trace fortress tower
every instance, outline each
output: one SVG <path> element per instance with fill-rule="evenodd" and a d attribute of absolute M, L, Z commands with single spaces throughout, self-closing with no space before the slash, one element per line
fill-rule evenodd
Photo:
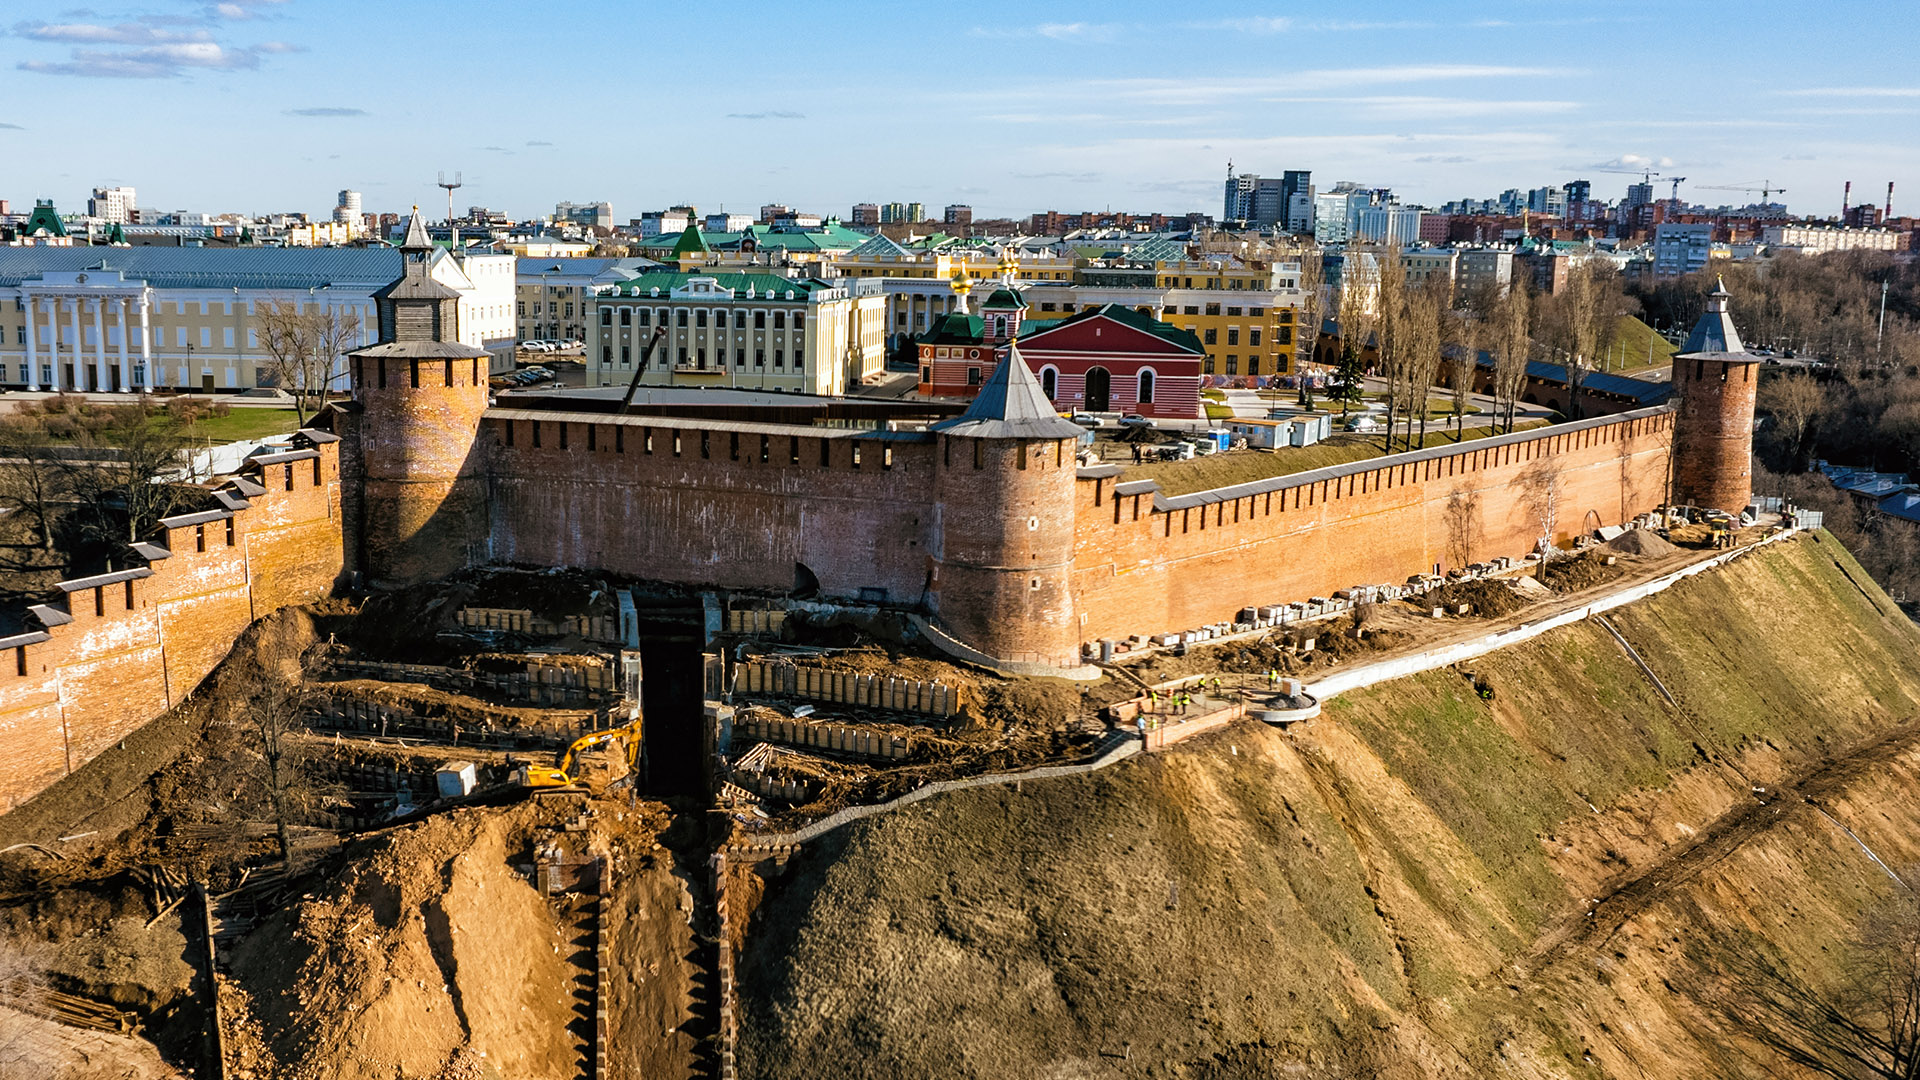
<path fill-rule="evenodd" d="M 1760 358 L 1746 352 L 1728 312 L 1729 293 L 1719 281 L 1682 351 L 1673 358 L 1673 380 L 1678 401 L 1673 450 L 1674 503 L 1741 512 L 1750 503 L 1752 439 Z"/>
<path fill-rule="evenodd" d="M 965 414 L 932 426 L 938 438 L 936 477 L 937 529 L 931 597 L 934 612 L 954 635 L 1000 660 L 1063 666 L 1077 665 L 1080 636 L 1070 589 L 1075 529 L 1073 500 L 1079 427 L 1057 415 L 1015 347 L 989 378 Z"/>
<path fill-rule="evenodd" d="M 375 585 L 398 585 L 440 577 L 486 556 L 485 475 L 477 433 L 488 399 L 486 351 L 458 342 L 458 293 L 429 276 L 433 248 L 416 208 L 403 242 L 403 277 L 376 293 L 379 343 L 349 354 L 358 438 L 349 478 L 357 480 L 356 513 L 349 514 L 349 535 L 361 538 L 355 566 Z"/>

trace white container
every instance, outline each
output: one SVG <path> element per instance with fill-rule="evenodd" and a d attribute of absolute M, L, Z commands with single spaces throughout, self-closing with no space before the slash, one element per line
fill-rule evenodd
<path fill-rule="evenodd" d="M 439 795 L 443 798 L 457 798 L 469 795 L 474 791 L 477 785 L 477 769 L 473 763 L 462 761 L 445 764 L 436 771 L 436 782 Z"/>

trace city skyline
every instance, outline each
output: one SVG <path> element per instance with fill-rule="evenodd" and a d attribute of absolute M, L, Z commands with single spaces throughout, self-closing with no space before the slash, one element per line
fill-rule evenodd
<path fill-rule="evenodd" d="M 1798 213 L 1836 214 L 1846 179 L 1869 202 L 1891 181 L 1915 189 L 1920 81 L 1861 65 L 1857 41 L 1796 37 L 1792 67 L 1736 59 L 1768 54 L 1800 9 L 1781 0 L 1740 6 L 1621 3 L 1599 16 L 1571 3 L 1374 4 L 1365 20 L 1333 20 L 1282 6 L 1189 5 L 1175 15 L 1142 3 L 972 6 L 963 13 L 919 3 L 813 11 L 755 3 L 702 12 L 575 4 L 564 21 L 504 3 L 468 4 L 456 29 L 431 12 L 309 0 L 241 0 L 90 9 L 28 4 L 0 39 L 0 84 L 14 108 L 0 113 L 0 142 L 14 162 L 5 198 L 49 198 L 74 211 L 94 186 L 136 185 L 143 205 L 164 210 L 326 213 L 340 188 L 364 191 L 368 210 L 445 209 L 435 176 L 460 170 L 466 183 L 456 200 L 524 217 L 548 214 L 557 200 L 610 200 L 618 222 L 676 202 L 751 212 L 768 201 L 835 215 L 864 200 L 971 204 L 979 217 L 1019 217 L 1043 208 L 1216 212 L 1225 168 L 1268 175 L 1308 168 L 1321 186 L 1350 178 L 1428 205 L 1587 178 L 1597 199 L 1619 199 L 1638 167 L 1685 177 L 1682 199 L 1738 205 L 1750 196 L 1705 186 L 1769 182 Z M 1920 28 L 1920 17 L 1897 9 L 1882 20 L 1891 38 Z M 644 60 L 594 51 L 629 39 Z"/>

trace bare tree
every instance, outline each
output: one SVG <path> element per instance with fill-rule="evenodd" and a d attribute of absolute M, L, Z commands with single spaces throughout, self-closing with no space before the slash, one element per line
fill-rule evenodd
<path fill-rule="evenodd" d="M 1514 281 L 1501 298 L 1496 309 L 1493 334 L 1495 349 L 1494 393 L 1499 406 L 1504 408 L 1505 430 L 1511 432 L 1515 425 L 1515 410 L 1526 381 L 1526 367 L 1531 346 L 1531 300 L 1524 282 Z"/>
<path fill-rule="evenodd" d="M 1766 377 L 1759 389 L 1759 408 L 1773 419 L 1775 427 L 1774 435 L 1780 442 L 1790 469 L 1796 472 L 1805 471 L 1812 455 L 1817 418 L 1825 410 L 1826 396 L 1824 389 L 1811 375 L 1786 373 Z"/>
<path fill-rule="evenodd" d="M 1408 426 L 1408 447 L 1413 447 L 1412 425 L 1417 417 L 1420 429 L 1419 446 L 1425 444 L 1429 397 L 1436 381 L 1443 343 L 1442 320 L 1445 300 L 1431 281 L 1408 290 L 1405 308 L 1405 322 L 1402 334 L 1402 366 L 1404 371 Z"/>
<path fill-rule="evenodd" d="M 305 787 L 298 764 L 298 753 L 288 736 L 303 728 L 312 704 L 312 692 L 305 679 L 301 653 L 279 624 L 263 625 L 255 645 L 253 662 L 237 674 L 230 692 L 223 686 L 223 698 L 228 702 L 227 725 L 252 735 L 263 772 L 262 780 L 283 863 L 291 858 L 290 817 L 294 804 L 304 801 Z"/>
<path fill-rule="evenodd" d="M 276 383 L 293 397 L 298 420 L 303 427 L 310 413 L 316 410 L 330 389 L 339 357 L 358 344 L 361 328 L 359 316 L 351 310 L 332 307 L 314 300 L 274 300 L 255 310 L 261 347 L 267 352 Z"/>
<path fill-rule="evenodd" d="M 1377 252 L 1375 320 L 1374 320 L 1379 372 L 1387 384 L 1387 426 L 1385 447 L 1390 452 L 1393 448 L 1393 423 L 1397 410 L 1406 406 L 1408 392 L 1408 373 L 1406 367 L 1405 343 L 1407 290 L 1405 265 L 1398 244 L 1389 244 Z"/>
<path fill-rule="evenodd" d="M 34 417 L 10 417 L 0 424 L 0 504 L 32 516 L 38 545 L 43 552 L 52 552 L 54 545 L 54 505 L 65 489 L 65 473 L 56 454 L 56 444 L 44 423 Z"/>
<path fill-rule="evenodd" d="M 1295 313 L 1294 340 L 1294 373 L 1300 388 L 1300 400 L 1303 407 L 1311 407 L 1312 401 L 1307 387 L 1306 372 L 1300 361 L 1303 354 L 1312 361 L 1317 346 L 1323 301 L 1321 294 L 1324 284 L 1323 252 L 1315 246 L 1304 245 L 1293 250 L 1290 255 L 1298 260 L 1300 270 L 1297 283 L 1301 293 L 1301 301 Z"/>
<path fill-rule="evenodd" d="M 1562 475 L 1560 465 L 1553 458 L 1544 458 L 1537 461 L 1520 474 L 1516 482 L 1523 504 L 1538 523 L 1541 531 L 1538 543 L 1542 561 L 1551 559 L 1557 551 L 1554 543 L 1562 494 Z"/>
<path fill-rule="evenodd" d="M 1369 265 L 1366 253 L 1350 248 L 1343 258 L 1338 306 L 1340 359 L 1339 375 L 1340 385 L 1335 394 L 1341 401 L 1343 418 L 1351 404 L 1360 401 L 1364 375 L 1363 351 L 1376 323 L 1375 268 Z"/>
<path fill-rule="evenodd" d="M 1470 397 L 1476 375 L 1484 324 L 1467 312 L 1460 312 L 1449 318 L 1448 323 L 1456 348 L 1453 360 L 1446 368 L 1446 385 L 1449 390 L 1457 442 L 1464 440 L 1464 417 L 1470 405 Z"/>
<path fill-rule="evenodd" d="M 176 512 L 199 494 L 173 482 L 180 472 L 185 441 L 174 421 L 137 405 L 115 410 L 109 423 L 83 432 L 77 440 L 78 455 L 65 459 L 67 483 L 83 509 L 78 519 L 82 536 L 111 548 L 149 536 L 161 518 Z"/>

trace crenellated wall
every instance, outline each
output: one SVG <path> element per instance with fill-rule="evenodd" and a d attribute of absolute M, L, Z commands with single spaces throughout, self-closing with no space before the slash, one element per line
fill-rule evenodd
<path fill-rule="evenodd" d="M 1184 629 L 1233 618 L 1243 606 L 1302 600 L 1352 585 L 1402 582 L 1412 574 L 1530 552 L 1544 530 L 1534 490 L 1553 492 L 1556 539 L 1631 518 L 1667 502 L 1674 412 L 1652 409 L 1366 461 L 1217 490 L 1168 498 L 1150 481 L 1120 482 L 1106 470 L 1088 470 L 1078 484 L 1073 589 L 1083 641 Z"/>
<path fill-rule="evenodd" d="M 338 441 L 327 433 L 304 431 L 295 437 L 295 450 L 250 458 L 245 473 L 221 484 L 211 493 L 217 508 L 163 519 L 159 535 L 133 547 L 137 567 L 60 583 L 59 599 L 30 609 L 39 629 L 0 639 L 0 757 L 10 764 L 0 779 L 0 812 L 26 799 L 184 699 L 225 656 L 251 621 L 289 603 L 309 601 L 329 593 L 342 570 Z"/>

